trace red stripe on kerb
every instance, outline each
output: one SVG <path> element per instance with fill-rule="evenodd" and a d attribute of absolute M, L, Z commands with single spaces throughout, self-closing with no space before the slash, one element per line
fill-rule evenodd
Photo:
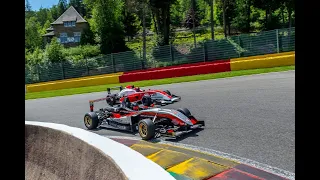
<path fill-rule="evenodd" d="M 262 178 L 260 178 L 256 176 L 239 170 L 233 168 L 231 169 L 230 169 L 214 176 L 206 180 L 229 180 L 233 179 L 240 180 L 265 180 Z"/>

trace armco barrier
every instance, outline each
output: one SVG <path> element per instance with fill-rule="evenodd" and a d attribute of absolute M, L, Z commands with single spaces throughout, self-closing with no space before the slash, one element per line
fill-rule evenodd
<path fill-rule="evenodd" d="M 231 71 L 241 70 L 250 69 L 266 68 L 282 66 L 294 65 L 295 63 L 295 53 L 293 52 L 286 52 L 288 53 L 283 53 L 267 55 L 250 57 L 246 58 L 241 58 L 231 59 L 230 61 Z"/>
<path fill-rule="evenodd" d="M 223 62 L 226 60 L 215 60 L 215 61 L 199 62 L 195 63 L 183 64 L 170 66 L 154 68 L 151 68 L 143 70 L 138 70 L 125 72 L 122 74 L 129 74 L 141 72 L 148 72 L 156 70 L 160 70 L 176 68 L 183 67 L 197 66 L 202 65 L 216 63 Z"/>
<path fill-rule="evenodd" d="M 33 84 L 27 85 L 27 92 L 38 92 L 43 91 L 54 90 L 72 88 L 100 85 L 110 84 L 114 84 L 119 83 L 119 76 L 124 73 L 117 73 L 115 74 L 108 74 L 104 75 L 94 76 L 79 78 L 64 80 L 54 81 L 43 83 Z"/>
<path fill-rule="evenodd" d="M 158 165 L 137 152 L 128 147 L 113 140 L 85 130 L 60 124 L 26 121 L 25 124 L 25 162 L 26 180 L 31 180 L 36 179 L 43 180 L 47 179 L 56 180 L 64 179 L 93 180 L 129 180 L 175 180 L 175 178 Z"/>
<path fill-rule="evenodd" d="M 207 63 L 199 64 L 191 66 L 190 65 L 186 66 L 181 66 L 174 68 L 169 68 L 161 69 L 150 71 L 145 71 L 126 74 L 124 74 L 119 77 L 120 83 L 147 80 L 160 79 L 185 76 L 191 76 L 193 75 L 204 74 L 222 72 L 230 71 L 230 60 L 225 60 L 223 61 L 218 61 Z"/>

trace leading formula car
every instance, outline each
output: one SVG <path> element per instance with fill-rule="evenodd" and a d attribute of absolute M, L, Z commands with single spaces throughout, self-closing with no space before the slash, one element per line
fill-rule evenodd
<path fill-rule="evenodd" d="M 160 90 L 142 90 L 139 88 L 133 86 L 135 85 L 130 85 L 123 88 L 122 86 L 118 87 L 113 87 L 112 89 L 119 88 L 120 92 L 112 94 L 111 95 L 111 88 L 107 89 L 108 93 L 106 97 L 106 102 L 111 106 L 118 104 L 121 104 L 125 97 L 129 98 L 130 102 L 138 102 L 142 100 L 143 96 L 148 95 L 150 95 L 153 102 L 160 105 L 165 105 L 180 101 L 182 97 L 172 94 L 171 93 L 171 92 L 167 90 L 164 91 Z"/>
<path fill-rule="evenodd" d="M 182 108 L 175 110 L 171 109 L 153 108 L 149 108 L 142 110 L 136 111 L 122 105 L 117 107 L 111 107 L 111 106 L 94 111 L 94 107 L 93 103 L 100 100 L 94 100 L 90 102 L 90 112 L 86 113 L 84 117 L 84 123 L 86 127 L 90 130 L 102 127 L 121 130 L 129 131 L 133 133 L 137 131 L 143 140 L 148 140 L 153 138 L 157 138 L 163 136 L 172 138 L 176 138 L 182 135 L 205 126 L 205 122 L 197 120 L 190 112 L 187 108 Z"/>

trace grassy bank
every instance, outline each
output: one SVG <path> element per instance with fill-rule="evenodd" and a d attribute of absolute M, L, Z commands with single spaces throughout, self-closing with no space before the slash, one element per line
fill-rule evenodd
<path fill-rule="evenodd" d="M 140 87 L 151 86 L 156 85 L 169 84 L 183 82 L 197 81 L 202 80 L 215 79 L 228 77 L 232 77 L 246 75 L 258 74 L 272 72 L 278 72 L 283 71 L 294 70 L 296 66 L 285 66 L 281 67 L 278 67 L 258 69 L 246 70 L 235 71 L 219 73 L 211 74 L 198 75 L 183 77 L 171 78 L 155 80 L 138 81 L 133 83 L 113 84 L 103 85 L 86 87 L 66 89 L 49 91 L 29 93 L 25 94 L 25 99 L 32 99 L 52 97 L 79 94 L 97 92 L 105 91 L 109 87 L 117 86 L 121 85 L 125 86 L 129 84 L 133 84 Z"/>

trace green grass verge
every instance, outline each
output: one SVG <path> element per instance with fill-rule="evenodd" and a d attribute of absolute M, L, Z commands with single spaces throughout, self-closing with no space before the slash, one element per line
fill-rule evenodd
<path fill-rule="evenodd" d="M 272 72 L 278 72 L 283 71 L 294 70 L 296 66 L 284 66 L 280 67 L 267 68 L 247 70 L 234 71 L 219 73 L 199 75 L 180 77 L 155 80 L 138 81 L 130 83 L 114 84 L 103 85 L 86 87 L 74 88 L 58 90 L 29 93 L 25 94 L 25 99 L 32 99 L 52 97 L 79 94 L 97 92 L 105 91 L 109 87 L 117 86 L 121 85 L 125 86 L 130 84 L 134 84 L 136 86 L 142 87 L 149 86 L 165 84 L 169 84 L 182 82 L 186 82 L 203 80 L 223 78 L 228 77 L 232 77 L 246 75 L 258 74 Z"/>

